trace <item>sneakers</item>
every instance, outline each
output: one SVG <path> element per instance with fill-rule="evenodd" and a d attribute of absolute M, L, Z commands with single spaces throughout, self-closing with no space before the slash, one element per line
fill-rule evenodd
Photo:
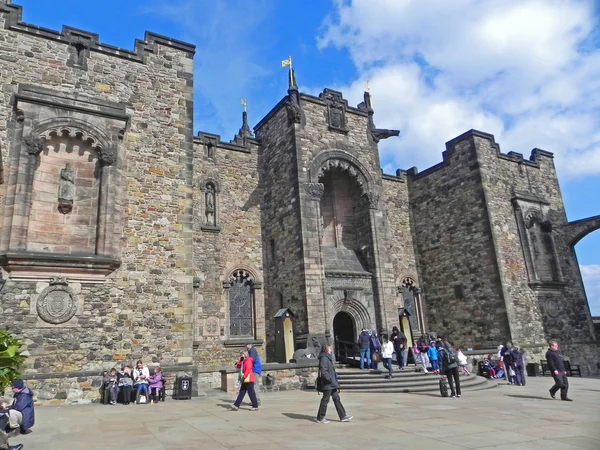
<path fill-rule="evenodd" d="M 320 420 L 319 419 L 315 419 L 316 422 L 318 423 L 325 424 L 330 423 L 328 422 L 330 421 L 325 418 L 324 418 Z"/>
<path fill-rule="evenodd" d="M 552 390 L 549 390 L 550 396 L 554 399 L 555 399 L 555 395 L 556 394 L 552 393 Z"/>
<path fill-rule="evenodd" d="M 253 407 L 249 409 L 251 410 L 249 411 L 258 411 L 258 407 Z"/>
<path fill-rule="evenodd" d="M 459 398 L 462 396 L 458 395 L 455 397 Z"/>
<path fill-rule="evenodd" d="M 341 419 L 341 422 L 350 422 L 348 421 L 352 420 L 353 416 L 346 415 L 346 416 Z"/>
<path fill-rule="evenodd" d="M 572 399 L 568 398 L 563 398 L 560 400 L 565 401 L 574 401 Z"/>
<path fill-rule="evenodd" d="M 232 411 L 238 411 L 239 408 L 237 406 L 233 405 L 232 405 L 230 409 Z"/>

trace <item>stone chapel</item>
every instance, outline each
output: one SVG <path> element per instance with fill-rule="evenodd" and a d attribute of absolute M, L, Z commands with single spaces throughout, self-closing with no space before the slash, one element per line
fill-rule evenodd
<path fill-rule="evenodd" d="M 350 105 L 341 92 L 325 88 L 319 96 L 300 93 L 291 69 L 287 93 L 252 130 L 244 112 L 240 130 L 232 140 L 193 130 L 194 45 L 149 32 L 129 51 L 99 42 L 99 35 L 65 26 L 60 32 L 21 22 L 21 6 L 0 0 L 0 268 L 0 327 L 8 326 L 23 339 L 28 356 L 26 372 L 50 379 L 70 378 L 83 371 L 97 371 L 140 358 L 161 364 L 190 365 L 212 371 L 232 362 L 245 342 L 253 342 L 268 362 L 284 362 L 314 338 L 337 346 L 354 342 L 362 327 L 386 332 L 399 325 L 412 340 L 429 331 L 446 335 L 462 347 L 495 348 L 501 342 L 514 341 L 539 358 L 550 338 L 559 338 L 564 351 L 588 373 L 599 372 L 600 353 L 573 245 L 600 226 L 600 216 L 568 223 L 551 153 L 535 148 L 528 158 L 516 152 L 503 153 L 492 135 L 472 130 L 447 142 L 440 163 L 419 173 L 415 168 L 382 174 L 377 142 L 396 138 L 398 131 L 377 128 L 368 92 L 359 106 Z"/>

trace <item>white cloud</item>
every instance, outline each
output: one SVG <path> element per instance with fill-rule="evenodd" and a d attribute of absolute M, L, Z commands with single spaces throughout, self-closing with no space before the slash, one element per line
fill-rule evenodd
<path fill-rule="evenodd" d="M 194 0 L 182 0 L 174 2 L 162 0 L 152 0 L 140 12 L 144 14 L 160 15 L 178 25 L 183 33 L 182 39 L 196 44 L 194 86 L 194 121 L 196 130 L 222 133 L 223 140 L 231 139 L 241 124 L 241 112 L 240 99 L 248 96 L 264 78 L 272 74 L 261 65 L 260 51 L 270 44 L 266 41 L 260 47 L 256 45 L 255 35 L 264 27 L 272 8 L 272 0 L 257 0 L 250 2 L 243 0 L 231 0 L 227 2 L 198 2 Z M 237 109 L 240 114 L 231 114 Z"/>
<path fill-rule="evenodd" d="M 594 264 L 592 265 L 580 265 L 581 273 L 585 283 L 587 296 L 592 315 L 596 316 L 600 316 L 600 264 Z"/>
<path fill-rule="evenodd" d="M 351 94 L 351 101 L 359 100 L 364 80 L 370 78 L 377 125 L 388 128 L 400 128 L 402 139 L 385 141 L 382 146 L 382 160 L 386 167 L 409 167 L 415 164 L 425 168 L 439 161 L 444 142 L 471 128 L 493 133 L 504 151 L 514 150 L 527 154 L 534 146 L 555 152 L 557 162 L 561 167 L 560 175 L 600 174 L 600 133 L 597 126 L 600 116 L 600 51 L 590 46 L 597 25 L 591 1 L 563 0 L 463 0 L 422 2 L 418 0 L 338 0 L 336 4 L 336 16 L 328 19 L 318 43 L 321 48 L 331 45 L 348 50 L 359 72 L 359 80 L 340 89 Z"/>

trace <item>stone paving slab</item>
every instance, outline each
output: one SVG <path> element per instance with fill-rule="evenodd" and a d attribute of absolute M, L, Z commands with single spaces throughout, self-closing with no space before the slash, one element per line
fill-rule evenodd
<path fill-rule="evenodd" d="M 237 412 L 228 411 L 234 399 L 232 394 L 216 391 L 197 399 L 186 401 L 169 400 L 156 405 L 37 407 L 34 432 L 11 440 L 11 444 L 24 443 L 26 450 L 65 449 L 83 450 L 106 449 L 151 450 L 239 449 L 248 450 L 289 449 L 293 450 L 334 449 L 503 449 L 510 450 L 533 449 L 600 449 L 600 379 L 570 378 L 572 403 L 551 399 L 547 391 L 553 381 L 549 378 L 530 378 L 527 387 L 510 386 L 502 383 L 494 389 L 464 393 L 460 399 L 443 398 L 430 394 L 373 394 L 344 391 L 340 394 L 345 407 L 354 418 L 351 423 L 340 423 L 332 403 L 328 411 L 329 424 L 316 424 L 314 420 L 320 397 L 314 392 L 286 391 L 262 394 L 262 405 L 259 411 L 251 412 L 247 403 Z"/>

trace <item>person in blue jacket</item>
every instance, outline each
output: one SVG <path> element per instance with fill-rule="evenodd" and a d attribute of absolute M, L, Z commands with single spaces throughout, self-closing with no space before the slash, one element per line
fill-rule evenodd
<path fill-rule="evenodd" d="M 431 345 L 430 345 L 428 350 L 427 351 L 428 356 L 432 366 L 433 371 L 434 375 L 439 373 L 438 355 L 438 351 L 435 342 L 431 342 Z"/>
<path fill-rule="evenodd" d="M 260 376 L 262 372 L 261 361 L 259 355 L 252 342 L 248 342 L 246 345 L 246 348 L 248 351 L 249 356 L 253 359 L 253 370 L 255 381 L 255 385 L 257 389 L 260 384 L 259 383 Z M 261 401 L 258 395 L 258 390 L 256 390 L 255 393 L 258 405 L 261 405 Z"/>
<path fill-rule="evenodd" d="M 20 428 L 20 432 L 23 434 L 27 434 L 33 426 L 35 421 L 34 410 L 33 394 L 31 390 L 25 386 L 23 380 L 17 380 L 13 382 L 12 388 L 14 396 L 13 397 L 13 402 L 9 409 L 9 419 L 10 417 L 9 427 L 13 429 Z"/>

